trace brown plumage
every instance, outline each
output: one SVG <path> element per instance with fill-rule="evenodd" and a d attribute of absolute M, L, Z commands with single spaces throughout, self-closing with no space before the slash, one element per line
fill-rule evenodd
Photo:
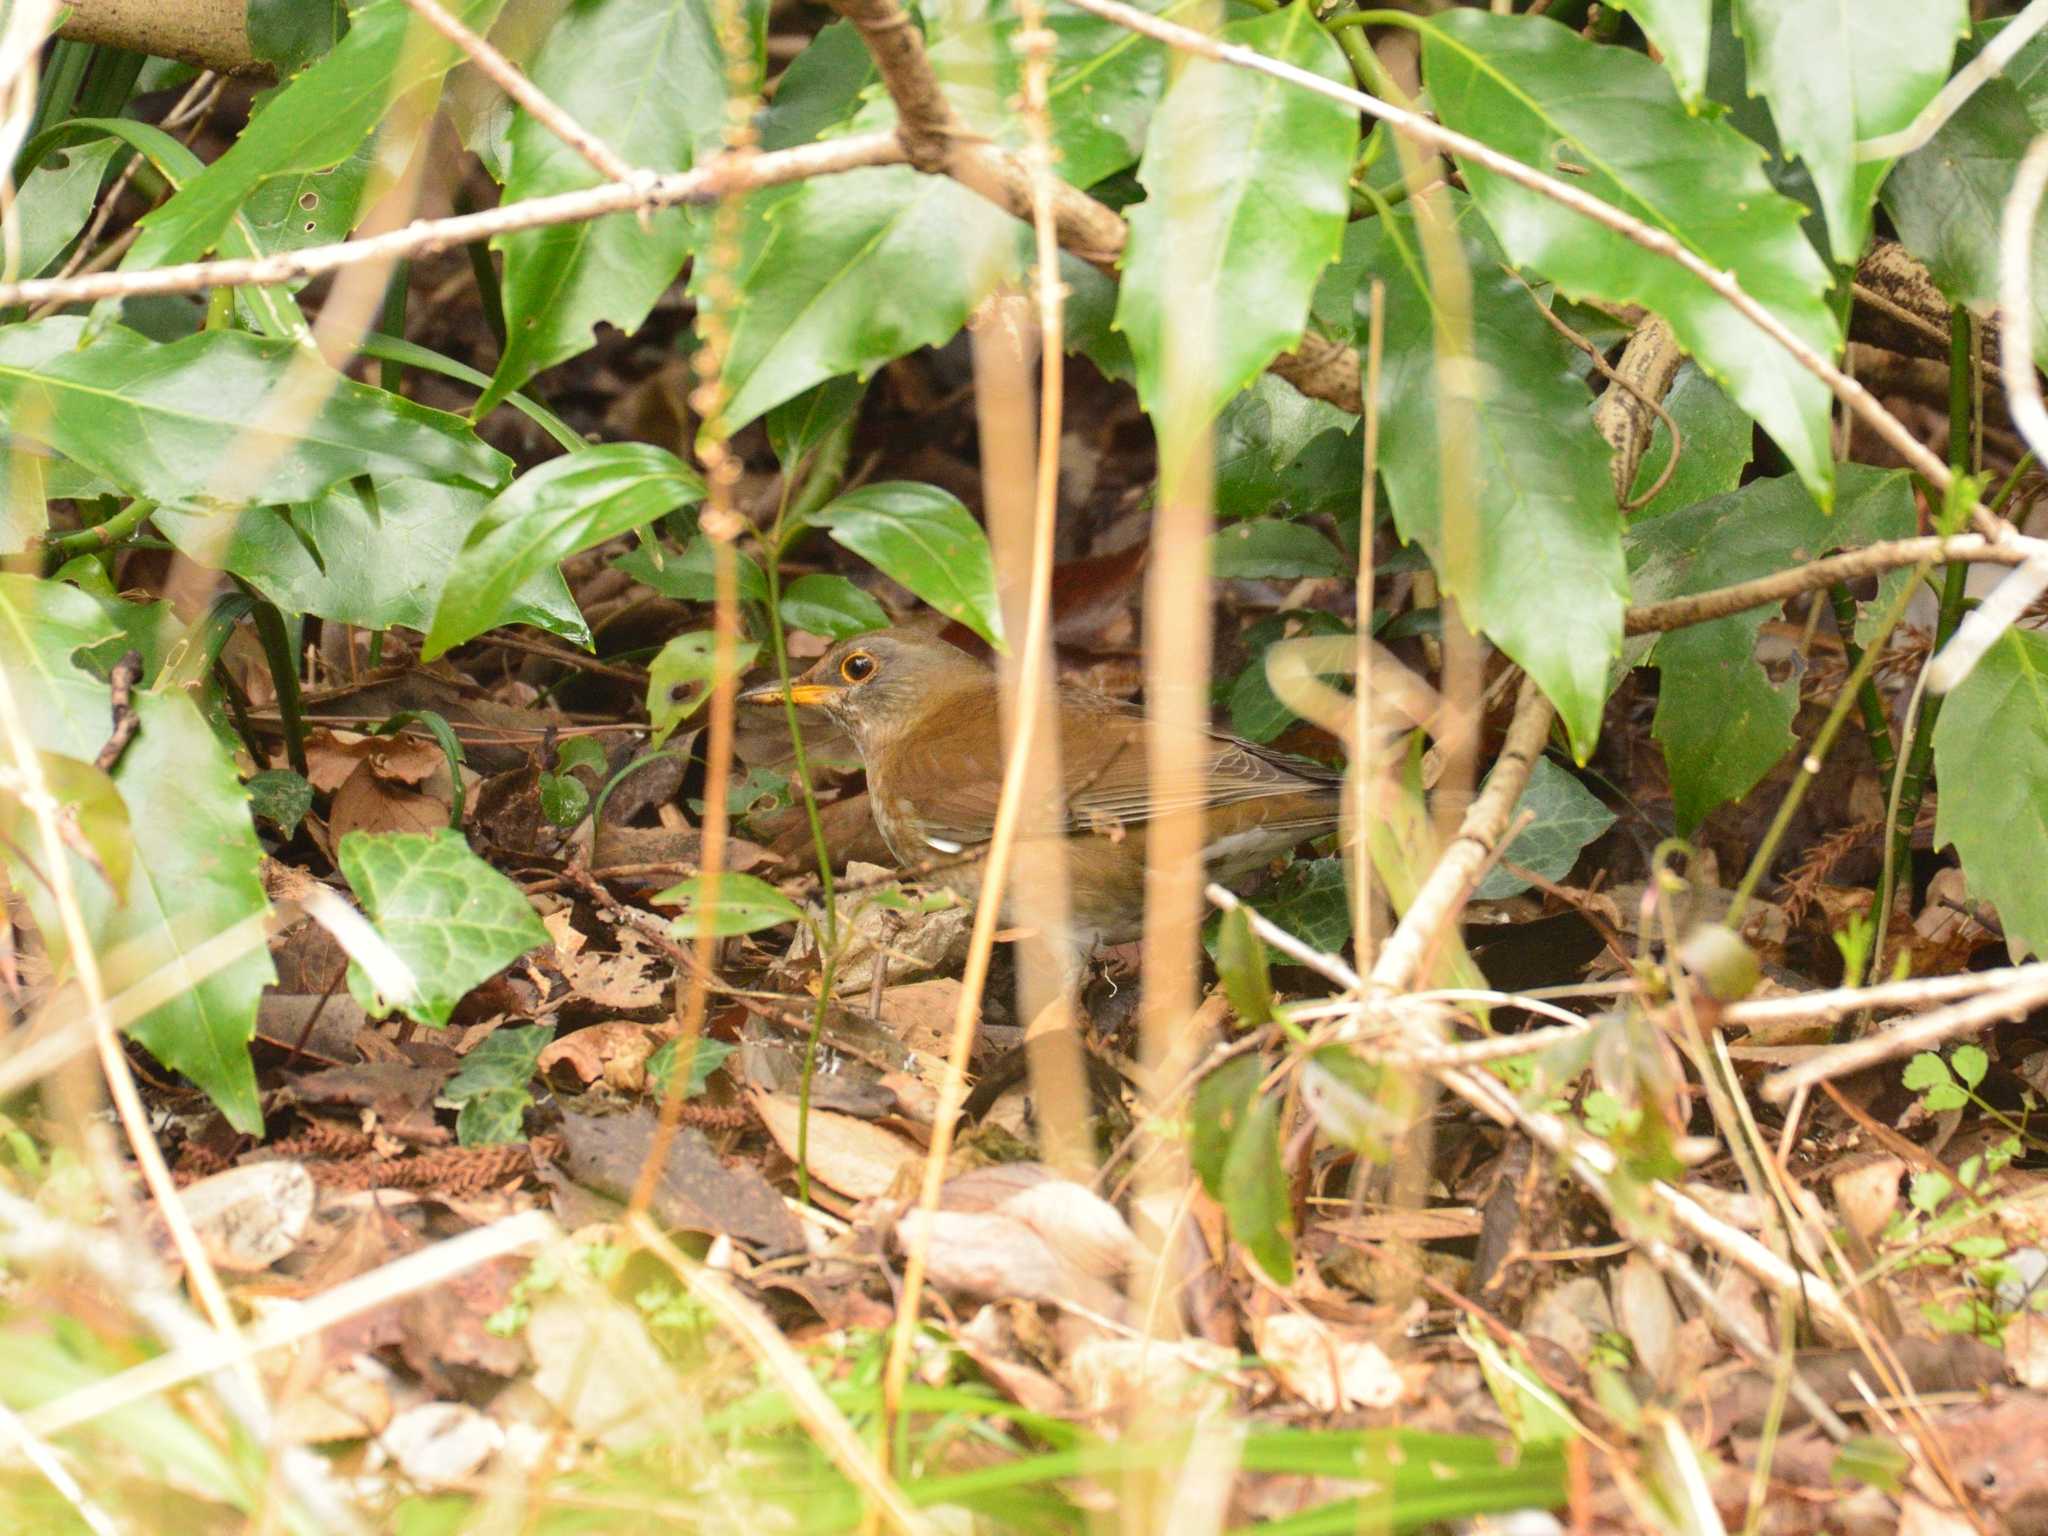
<path fill-rule="evenodd" d="M 1058 694 L 1070 886 L 1077 943 L 1121 942 L 1142 930 L 1145 825 L 1161 811 L 1194 805 L 1205 812 L 1205 864 L 1210 878 L 1230 882 L 1337 823 L 1341 773 L 1222 734 L 1204 732 L 1195 744 L 1201 774 L 1190 782 L 1155 784 L 1148 779 L 1144 714 L 1127 705 L 1086 689 L 1062 685 Z M 823 709 L 849 733 L 862 757 L 877 828 L 900 863 L 910 866 L 970 856 L 992 836 L 1004 762 L 997 679 L 989 666 L 934 637 L 893 629 L 841 642 L 790 686 L 795 702 Z M 980 887 L 980 864 L 970 858 L 937 876 L 969 896 Z M 742 694 L 743 703 L 781 702 L 782 688 L 771 684 Z M 1041 856 L 1049 850 L 1020 843 L 1019 859 Z"/>

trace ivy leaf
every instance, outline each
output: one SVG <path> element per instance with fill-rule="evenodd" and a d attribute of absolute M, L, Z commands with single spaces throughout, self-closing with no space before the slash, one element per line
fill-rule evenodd
<path fill-rule="evenodd" d="M 2029 630 L 2009 629 L 1945 700 L 1933 735 L 1937 778 L 1947 791 L 1937 799 L 1936 847 L 1955 846 L 1970 890 L 1996 907 L 2013 956 L 2048 954 L 2048 885 L 2040 877 L 2048 858 L 2048 638 Z"/>
<path fill-rule="evenodd" d="M 1821 355 L 1832 357 L 1842 344 L 1839 328 L 1825 297 L 1830 275 L 1801 232 L 1799 206 L 1774 191 L 1762 168 L 1763 151 L 1724 122 L 1688 114 L 1662 70 L 1640 54 L 1588 42 L 1547 17 L 1503 16 L 1463 8 L 1433 16 L 1422 28 L 1427 84 L 1441 121 L 1541 170 L 1570 166 L 1572 184 L 1636 217 L 1738 279 L 1746 291 Z M 1786 352 L 1680 266 L 1575 212 L 1474 165 L 1462 165 L 1468 185 L 1513 263 L 1541 272 L 1571 297 L 1642 304 L 1668 320 L 1682 344 L 1776 440 L 1817 499 L 1826 504 L 1832 489 L 1831 393 Z"/>
<path fill-rule="evenodd" d="M 428 661 L 492 627 L 516 591 L 569 557 L 703 499 L 703 481 L 669 451 L 648 444 L 619 442 L 552 459 L 521 477 L 490 504 L 474 524 L 442 592 L 421 656 Z"/>
<path fill-rule="evenodd" d="M 1576 777 L 1545 757 L 1537 759 L 1512 815 L 1517 820 L 1526 811 L 1535 817 L 1503 851 L 1503 864 L 1512 863 L 1553 881 L 1565 879 L 1584 848 L 1612 826 L 1617 818 Z M 1529 882 L 1502 866 L 1492 868 L 1474 893 L 1478 899 L 1500 900 L 1532 888 Z"/>
<path fill-rule="evenodd" d="M 414 476 L 494 490 L 509 471 L 509 461 L 480 442 L 463 420 L 338 376 L 310 420 L 283 425 L 270 407 L 289 370 L 305 367 L 304 355 L 292 344 L 231 331 L 204 332 L 164 345 L 121 327 L 108 328 L 81 349 L 85 319 L 61 316 L 0 329 L 0 411 L 16 434 L 42 441 L 135 496 L 198 509 L 228 503 L 305 501 L 354 476 Z"/>
<path fill-rule="evenodd" d="M 1659 52 L 1687 109 L 1697 111 L 1705 103 L 1714 0 L 1615 0 L 1615 8 L 1631 14 Z"/>
<path fill-rule="evenodd" d="M 1156 419 L 1166 410 L 1206 424 L 1278 354 L 1300 343 L 1317 277 L 1338 252 L 1348 210 L 1347 179 L 1357 143 L 1357 117 L 1347 108 L 1281 81 L 1215 61 L 1193 59 L 1184 65 L 1151 123 L 1138 175 L 1149 196 L 1132 211 L 1115 324 L 1131 341 L 1141 402 Z M 1352 79 L 1341 52 L 1302 0 L 1285 10 L 1228 25 L 1219 36 L 1339 82 Z M 1167 401 L 1172 348 L 1190 337 L 1205 338 L 1202 357 L 1182 360 L 1201 369 L 1191 398 Z"/>
<path fill-rule="evenodd" d="M 531 1103 L 530 1085 L 538 1066 L 539 1057 L 555 1037 L 554 1025 L 499 1027 L 469 1051 L 460 1068 L 442 1090 L 441 1098 L 458 1106 L 457 1141 L 462 1146 L 500 1144 L 523 1140 L 525 1108 Z"/>
<path fill-rule="evenodd" d="M 392 479 L 373 484 L 345 484 L 292 507 L 255 507 L 233 515 L 158 509 L 151 521 L 177 549 L 199 564 L 231 572 L 254 586 L 283 612 L 309 614 L 378 631 L 401 626 L 425 633 L 466 539 L 491 500 L 482 491 L 414 479 Z M 513 623 L 530 624 L 578 645 L 591 645 L 591 634 L 558 569 L 549 567 L 533 573 L 513 589 L 485 629 Z M 405 551 L 403 559 L 391 558 L 393 548 Z"/>
<path fill-rule="evenodd" d="M 697 937 L 707 926 L 714 936 L 727 938 L 802 920 L 802 911 L 773 885 L 753 876 L 726 871 L 718 880 L 715 891 L 715 907 L 707 913 L 701 906 L 704 889 L 703 877 L 693 877 L 664 890 L 653 899 L 659 904 L 683 906 L 683 912 L 673 922 L 671 931 L 679 938 Z"/>
<path fill-rule="evenodd" d="M 908 482 L 883 482 L 842 495 L 811 518 L 837 541 L 936 609 L 975 630 L 992 645 L 1002 648 L 1002 630 L 990 549 L 984 531 L 961 501 L 937 486 Z"/>
<path fill-rule="evenodd" d="M 1381 387 L 1383 479 L 1401 537 L 1420 543 L 1467 618 L 1527 670 L 1556 705 L 1581 759 L 1596 739 L 1612 664 L 1619 653 L 1628 586 L 1605 445 L 1592 427 L 1585 388 L 1571 373 L 1571 349 L 1550 329 L 1524 285 L 1501 269 L 1497 251 L 1465 201 L 1453 199 L 1466 260 L 1471 268 L 1471 330 L 1478 368 L 1447 381 L 1438 372 L 1436 294 L 1421 258 L 1416 211 L 1404 206 L 1374 220 L 1361 252 L 1370 272 L 1386 280 Z M 1470 455 L 1477 502 L 1477 528 L 1457 539 L 1443 526 L 1442 455 L 1444 438 Z"/>
<path fill-rule="evenodd" d="M 1753 579 L 1820 556 L 1832 548 L 1909 535 L 1915 524 L 1914 502 L 1906 472 L 1843 465 L 1835 514 L 1824 513 L 1792 477 L 1755 481 L 1737 491 L 1630 527 L 1627 545 L 1638 602 L 1652 602 Z M 1789 727 L 1797 710 L 1797 678 L 1771 679 L 1754 659 L 1755 644 L 1770 610 L 1756 609 L 1659 636 L 1646 657 L 1660 672 L 1659 702 L 1653 728 L 1669 766 L 1678 831 L 1688 836 L 1715 807 L 1746 795 L 1795 743 Z"/>
<path fill-rule="evenodd" d="M 1021 223 L 951 180 L 899 166 L 859 169 L 753 195 L 745 204 L 738 269 L 739 300 L 723 372 L 726 426 L 735 431 L 772 407 L 837 374 L 871 375 L 880 365 L 923 346 L 944 344 L 997 284 L 1021 270 L 1026 231 Z M 702 269 L 692 274 L 692 292 L 704 303 Z"/>
<path fill-rule="evenodd" d="M 1812 177 L 1838 264 L 1854 265 L 1869 237 L 1871 204 L 1890 161 L 1856 161 L 1856 143 L 1906 128 L 1946 81 L 1955 44 L 1970 26 L 1968 0 L 1859 0 L 1853 8 L 1834 0 L 1735 0 L 1735 20 L 1746 46 L 1751 86 L 1766 95 L 1785 150 L 1800 157 Z"/>
<path fill-rule="evenodd" d="M 412 971 L 417 990 L 411 999 L 380 999 L 360 967 L 352 960 L 347 977 L 351 993 L 373 1017 L 382 1017 L 396 1007 L 421 1024 L 446 1025 L 456 1005 L 474 988 L 547 940 L 547 933 L 521 889 L 472 852 L 462 833 L 445 827 L 428 834 L 349 832 L 337 848 L 338 865 L 374 927 Z"/>
<path fill-rule="evenodd" d="M 112 774 L 133 840 L 127 875 L 119 890 L 72 853 L 72 883 L 110 995 L 158 985 L 165 976 L 199 976 L 128 1027 L 162 1064 L 193 1079 L 238 1130 L 260 1135 L 263 1119 L 248 1051 L 261 990 L 276 978 L 260 928 L 269 906 L 258 874 L 262 854 L 232 762 L 189 694 L 141 689 L 133 697 L 140 727 Z M 100 601 L 64 584 L 0 572 L 0 657 L 35 749 L 90 764 L 107 737 L 111 690 L 73 661 L 81 651 L 116 640 L 119 630 Z M 67 939 L 44 878 L 16 880 L 59 970 L 68 965 Z M 80 802 L 87 824 L 110 832 L 109 817 Z M 40 839 L 19 845 L 40 861 Z M 237 949 L 228 937 L 239 930 L 247 940 Z"/>
<path fill-rule="evenodd" d="M 782 594 L 781 615 L 783 624 L 837 641 L 889 626 L 888 614 L 872 596 L 845 577 L 815 572 L 797 579 Z"/>
<path fill-rule="evenodd" d="M 1261 916 L 1323 953 L 1339 954 L 1352 937 L 1352 915 L 1343 859 L 1339 857 L 1300 859 L 1290 864 L 1261 892 L 1256 905 Z"/>
<path fill-rule="evenodd" d="M 529 67 L 536 86 L 630 165 L 664 171 L 684 169 L 721 143 L 729 85 L 717 31 L 718 6 L 663 0 L 601 0 L 571 6 L 552 27 Z M 503 256 L 506 345 L 492 382 L 475 407 L 479 417 L 539 371 L 589 348 L 598 321 L 635 332 L 680 270 L 691 243 L 691 213 L 669 208 L 647 216 L 587 220 L 506 234 L 491 242 Z M 550 129 L 519 110 L 511 124 L 504 200 L 508 203 L 598 186 L 607 179 Z M 767 7 L 762 0 L 739 0 L 754 82 L 762 67 Z"/>

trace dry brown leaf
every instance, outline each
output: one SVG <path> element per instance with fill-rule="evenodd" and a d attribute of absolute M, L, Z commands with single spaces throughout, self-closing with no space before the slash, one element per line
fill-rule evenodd
<path fill-rule="evenodd" d="M 811 1108 L 807 1150 L 811 1174 L 839 1193 L 861 1200 L 876 1199 L 890 1190 L 900 1169 L 922 1161 L 924 1151 L 876 1125 L 815 1107 Z M 800 1109 L 796 1096 L 755 1091 L 750 1097 L 766 1128 L 792 1162 L 797 1160 Z"/>
<path fill-rule="evenodd" d="M 239 1273 L 262 1271 L 292 1253 L 304 1235 L 314 1207 L 315 1186 L 305 1167 L 294 1161 L 253 1162 L 192 1183 L 179 1194 L 208 1258 L 216 1268 Z M 161 1215 L 154 1217 L 152 1226 L 163 1227 Z"/>
<path fill-rule="evenodd" d="M 639 1094 L 647 1087 L 646 1063 L 663 1041 L 674 1034 L 674 1025 L 653 1026 L 633 1021 L 613 1021 L 580 1029 L 548 1045 L 538 1058 L 537 1067 L 542 1076 L 552 1076 L 558 1066 L 584 1086 L 600 1082 L 620 1093 Z"/>
<path fill-rule="evenodd" d="M 1283 1386 L 1315 1410 L 1326 1414 L 1350 1407 L 1391 1408 L 1401 1401 L 1405 1391 L 1404 1378 L 1378 1344 L 1356 1332 L 1336 1328 L 1314 1317 L 1291 1311 L 1274 1311 L 1254 1321 L 1253 1336 L 1260 1357 L 1271 1367 Z"/>

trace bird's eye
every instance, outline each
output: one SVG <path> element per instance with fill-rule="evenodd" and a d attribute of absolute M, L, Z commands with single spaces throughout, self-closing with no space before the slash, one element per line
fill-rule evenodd
<path fill-rule="evenodd" d="M 877 667 L 876 659 L 867 652 L 856 651 L 844 658 L 840 666 L 841 675 L 848 683 L 855 684 L 861 683 L 873 675 Z"/>

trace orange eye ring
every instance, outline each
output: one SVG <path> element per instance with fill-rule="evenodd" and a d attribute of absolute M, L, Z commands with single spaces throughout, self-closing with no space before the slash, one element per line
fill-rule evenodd
<path fill-rule="evenodd" d="M 877 669 L 877 662 L 871 654 L 864 651 L 855 651 L 843 658 L 839 671 L 842 677 L 849 684 L 859 684 L 872 677 Z"/>

